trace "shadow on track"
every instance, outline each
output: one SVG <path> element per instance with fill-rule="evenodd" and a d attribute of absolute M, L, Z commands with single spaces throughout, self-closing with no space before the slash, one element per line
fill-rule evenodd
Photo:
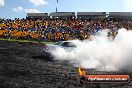
<path fill-rule="evenodd" d="M 44 54 L 46 55 L 40 55 L 32 56 L 33 59 L 37 59 L 47 61 L 52 61 L 50 62 L 54 61 L 53 56 L 48 54 Z"/>

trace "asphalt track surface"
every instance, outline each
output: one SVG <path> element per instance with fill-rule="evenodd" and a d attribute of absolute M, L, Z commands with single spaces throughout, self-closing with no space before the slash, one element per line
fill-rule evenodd
<path fill-rule="evenodd" d="M 77 79 L 77 74 L 70 74 L 70 75 L 67 73 L 75 73 L 77 72 L 77 68 L 72 66 L 68 61 L 57 61 L 53 59 L 48 58 L 48 56 L 44 53 L 43 49 L 44 45 L 43 44 L 27 43 L 10 42 L 6 41 L 0 41 L 0 88 L 132 88 L 132 81 L 129 82 L 131 83 L 113 84 L 93 84 L 95 83 L 89 84 L 78 84 Z M 95 74 L 102 73 L 100 74 L 113 73 L 111 72 L 97 71 L 92 69 L 88 69 L 88 73 L 90 73 L 90 72 Z M 126 73 L 130 75 L 131 77 L 131 72 L 127 72 L 126 71 L 122 72 L 114 72 L 117 73 Z"/>

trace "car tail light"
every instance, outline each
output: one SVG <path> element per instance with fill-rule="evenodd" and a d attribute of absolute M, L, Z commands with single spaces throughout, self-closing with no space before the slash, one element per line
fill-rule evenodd
<path fill-rule="evenodd" d="M 50 49 L 49 48 L 46 44 L 44 48 L 46 49 L 44 50 L 46 50 Z"/>

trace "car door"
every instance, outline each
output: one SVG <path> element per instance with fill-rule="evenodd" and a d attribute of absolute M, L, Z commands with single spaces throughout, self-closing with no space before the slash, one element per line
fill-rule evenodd
<path fill-rule="evenodd" d="M 70 51 L 74 49 L 75 48 L 74 44 L 73 44 L 70 42 L 64 42 L 63 44 L 62 42 L 62 46 L 61 44 L 62 48 L 63 48 L 67 51 Z"/>

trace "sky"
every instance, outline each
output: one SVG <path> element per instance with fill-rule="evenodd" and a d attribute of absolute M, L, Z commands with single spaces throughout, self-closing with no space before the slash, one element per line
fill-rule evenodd
<path fill-rule="evenodd" d="M 58 0 L 58 12 L 132 12 L 132 0 Z M 56 4 L 57 0 L 0 0 L 0 18 L 10 19 L 19 18 L 25 18 L 28 12 L 29 13 L 46 13 L 55 12 L 56 10 Z"/>

